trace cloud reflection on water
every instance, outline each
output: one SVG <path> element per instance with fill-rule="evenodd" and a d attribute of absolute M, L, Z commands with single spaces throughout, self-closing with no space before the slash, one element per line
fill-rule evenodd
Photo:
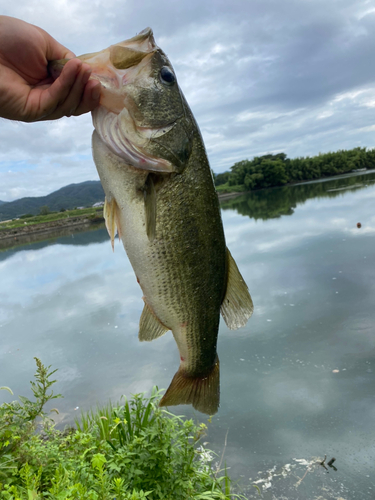
<path fill-rule="evenodd" d="M 239 214 L 233 208 L 222 212 L 228 244 L 250 289 L 255 305 L 254 315 L 245 328 L 232 332 L 221 322 L 218 347 L 221 365 L 221 407 L 210 428 L 208 439 L 216 450 L 221 450 L 228 427 L 227 464 L 235 465 L 234 474 L 252 475 L 270 464 L 283 464 L 294 457 L 309 458 L 330 453 L 335 455 L 348 482 L 358 484 L 364 500 L 372 483 L 366 476 L 373 464 L 375 435 L 373 431 L 375 367 L 375 348 L 373 302 L 375 291 L 375 247 L 371 229 L 375 226 L 374 208 L 375 186 L 348 192 L 335 197 L 311 198 L 295 206 L 293 215 L 255 220 Z M 142 295 L 122 246 L 117 244 L 113 255 L 108 239 L 93 244 L 32 246 L 11 253 L 0 261 L 2 281 L 0 309 L 1 326 L 0 381 L 22 395 L 34 369 L 32 356 L 36 355 L 59 370 L 57 391 L 64 393 L 65 399 L 58 402 L 66 421 L 74 415 L 74 407 L 86 408 L 109 399 L 116 401 L 121 395 L 150 390 L 151 386 L 167 387 L 178 366 L 178 353 L 170 332 L 155 342 L 140 344 L 137 339 L 139 318 L 143 307 Z M 175 412 L 205 418 L 186 407 L 175 408 Z M 8 401 L 10 396 L 1 390 L 0 397 Z M 354 227 L 359 220 L 363 225 L 361 229 Z"/>

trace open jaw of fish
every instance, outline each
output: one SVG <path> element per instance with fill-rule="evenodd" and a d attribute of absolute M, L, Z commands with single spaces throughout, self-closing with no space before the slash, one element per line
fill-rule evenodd
<path fill-rule="evenodd" d="M 229 328 L 235 329 L 245 325 L 253 310 L 253 304 L 247 287 L 234 261 L 226 247 L 218 200 L 202 138 L 192 113 L 178 85 L 173 68 L 167 57 L 155 43 L 152 31 L 148 28 L 135 37 L 97 53 L 79 57 L 93 68 L 92 78 L 98 79 L 102 85 L 101 103 L 92 113 L 95 130 L 93 134 L 93 156 L 106 196 L 104 214 L 113 247 L 115 235 L 118 231 L 143 293 L 144 307 L 140 320 L 139 337 L 140 341 L 152 341 L 171 329 L 180 353 L 180 366 L 160 403 L 162 406 L 188 404 L 206 414 L 215 414 L 219 405 L 219 363 L 216 350 L 220 312 Z M 57 76 L 64 62 L 52 62 L 51 73 Z"/>

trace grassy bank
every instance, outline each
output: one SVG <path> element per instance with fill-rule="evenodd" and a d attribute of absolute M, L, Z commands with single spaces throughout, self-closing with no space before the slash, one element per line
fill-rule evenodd
<path fill-rule="evenodd" d="M 177 417 L 158 407 L 159 393 L 155 387 L 149 399 L 137 394 L 129 401 L 125 396 L 120 404 L 115 406 L 109 405 L 83 415 L 74 428 L 59 432 L 44 411 L 46 402 L 61 396 L 52 394 L 51 387 L 55 381 L 50 379 L 55 372 L 45 367 L 36 357 L 37 369 L 32 387 L 35 401 L 20 396 L 18 401 L 0 405 L 0 498 L 8 500 L 38 500 L 44 498 L 56 500 L 128 500 L 191 499 L 200 500 L 241 498 L 231 493 L 230 479 L 225 471 L 220 471 L 220 466 L 213 466 L 213 454 L 199 443 L 205 433 L 206 425 Z M 36 432 L 38 420 L 43 432 Z M 6 386 L 1 388 L 10 391 Z"/>
<path fill-rule="evenodd" d="M 83 218 L 88 218 L 92 220 L 101 220 L 103 217 L 103 209 L 91 208 L 68 210 L 61 212 L 51 212 L 45 215 L 31 216 L 23 216 L 20 218 L 2 222 L 0 224 L 0 231 L 5 231 L 10 229 L 14 229 L 26 226 L 29 226 L 57 221 L 72 218 L 82 217 Z"/>

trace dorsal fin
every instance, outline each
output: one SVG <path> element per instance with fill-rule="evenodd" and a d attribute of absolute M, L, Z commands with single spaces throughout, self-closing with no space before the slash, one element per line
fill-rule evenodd
<path fill-rule="evenodd" d="M 228 249 L 227 250 L 227 259 L 228 273 L 226 293 L 221 306 L 221 314 L 228 328 L 233 330 L 241 327 L 245 325 L 253 312 L 254 306 L 247 286 L 235 262 Z"/>

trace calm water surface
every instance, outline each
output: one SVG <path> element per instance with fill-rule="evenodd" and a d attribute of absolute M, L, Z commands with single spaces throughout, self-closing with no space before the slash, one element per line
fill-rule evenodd
<path fill-rule="evenodd" d="M 252 193 L 224 202 L 222 213 L 228 245 L 250 289 L 256 310 L 245 328 L 232 332 L 221 322 L 218 347 L 221 372 L 221 408 L 212 420 L 206 439 L 220 457 L 227 436 L 224 459 L 233 477 L 238 477 L 248 498 L 260 498 L 252 483 L 261 487 L 263 499 L 321 499 L 375 499 L 375 173 Z M 105 228 L 0 251 L 0 385 L 10 386 L 15 394 L 30 395 L 28 384 L 35 370 L 33 355 L 58 369 L 56 389 L 65 398 L 54 402 L 60 410 L 60 424 L 69 423 L 79 412 L 99 403 L 118 400 L 121 395 L 149 391 L 154 384 L 166 388 L 178 367 L 179 357 L 171 332 L 151 343 L 138 343 L 138 322 L 143 307 L 142 294 L 121 244 L 117 241 L 113 255 Z M 205 417 L 188 407 L 175 407 L 174 412 L 205 421 Z M 325 456 L 336 459 L 337 471 L 315 464 Z M 8 393 L 0 391 L 0 402 L 12 400 Z"/>

